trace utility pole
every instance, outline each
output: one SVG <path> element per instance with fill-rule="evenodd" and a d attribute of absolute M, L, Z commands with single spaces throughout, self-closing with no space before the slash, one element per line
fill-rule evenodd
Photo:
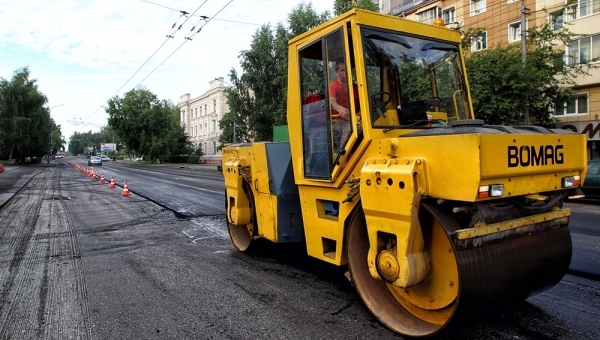
<path fill-rule="evenodd" d="M 528 9 L 526 6 L 525 0 L 521 0 L 521 25 L 520 25 L 522 49 L 522 66 L 524 70 L 526 68 L 527 50 L 526 32 L 527 22 Z M 528 104 L 526 101 L 523 106 L 524 124 L 529 126 L 529 111 Z"/>

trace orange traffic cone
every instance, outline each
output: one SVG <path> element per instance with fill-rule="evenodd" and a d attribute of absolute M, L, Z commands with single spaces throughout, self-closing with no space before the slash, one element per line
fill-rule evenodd
<path fill-rule="evenodd" d="M 123 187 L 122 196 L 128 196 L 130 193 L 128 188 L 127 181 L 125 181 Z"/>
<path fill-rule="evenodd" d="M 111 181 L 109 185 L 109 188 L 115 188 L 116 186 L 116 185 L 114 181 L 114 176 L 111 176 Z"/>
<path fill-rule="evenodd" d="M 105 178 L 103 173 L 102 173 L 100 178 L 100 182 L 103 183 L 105 183 Z"/>

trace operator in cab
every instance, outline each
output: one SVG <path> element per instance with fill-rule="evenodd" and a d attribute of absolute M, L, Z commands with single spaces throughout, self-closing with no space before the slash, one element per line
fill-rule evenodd
<path fill-rule="evenodd" d="M 334 151 L 338 152 L 345 143 L 351 131 L 349 102 L 347 70 L 344 61 L 338 61 L 335 65 L 335 74 L 337 79 L 330 83 L 329 88 L 330 102 L 332 113 L 332 128 L 334 139 Z M 354 97 L 356 105 L 358 106 L 358 88 L 356 84 L 352 83 Z M 357 106 L 356 112 L 360 111 Z"/>

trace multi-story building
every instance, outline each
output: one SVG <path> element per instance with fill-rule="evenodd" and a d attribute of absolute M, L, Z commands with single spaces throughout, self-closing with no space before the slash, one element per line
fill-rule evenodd
<path fill-rule="evenodd" d="M 380 0 L 379 5 L 382 12 L 422 22 L 432 23 L 436 18 L 443 18 L 447 27 L 464 29 L 477 28 L 484 30 L 484 34 L 473 41 L 469 53 L 473 53 L 493 47 L 498 43 L 521 43 L 521 0 Z M 526 9 L 526 28 L 548 23 L 554 28 L 560 28 L 568 22 L 570 31 L 585 36 L 559 48 L 565 51 L 565 57 L 570 64 L 589 63 L 600 57 L 600 25 L 593 23 L 600 18 L 600 0 L 524 0 Z M 588 158 L 600 158 L 600 69 L 590 71 L 590 75 L 579 76 L 576 80 L 577 85 L 570 89 L 578 96 L 574 102 L 557 105 L 553 114 L 558 121 L 560 127 L 586 134 L 588 141 Z"/>
<path fill-rule="evenodd" d="M 180 124 L 185 127 L 190 139 L 195 146 L 201 146 L 204 155 L 203 160 L 210 163 L 220 163 L 221 157 L 221 153 L 219 147 L 219 137 L 221 133 L 219 122 L 225 113 L 229 112 L 229 108 L 227 104 L 227 99 L 224 92 L 229 86 L 226 86 L 223 76 L 209 82 L 210 88 L 206 93 L 192 99 L 189 93 L 181 96 L 178 106 L 180 110 Z"/>

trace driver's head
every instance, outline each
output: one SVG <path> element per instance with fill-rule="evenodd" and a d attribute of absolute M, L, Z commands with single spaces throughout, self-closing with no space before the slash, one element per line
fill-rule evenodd
<path fill-rule="evenodd" d="M 337 61 L 335 67 L 335 73 L 337 77 L 337 78 L 340 82 L 345 84 L 347 81 L 347 77 L 346 66 L 344 62 L 345 61 Z"/>

